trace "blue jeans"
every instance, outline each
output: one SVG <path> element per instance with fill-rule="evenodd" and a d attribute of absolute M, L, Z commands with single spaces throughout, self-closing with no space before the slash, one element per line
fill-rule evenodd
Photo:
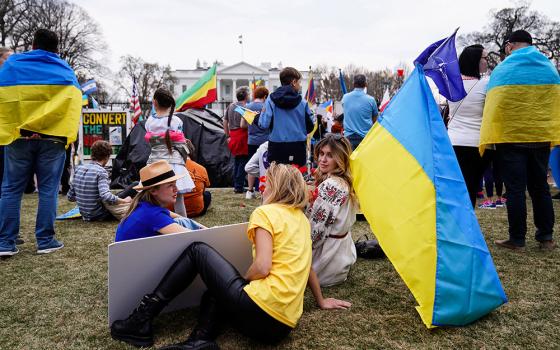
<path fill-rule="evenodd" d="M 244 190 L 245 180 L 246 174 L 245 170 L 245 166 L 249 160 L 247 155 L 234 156 L 234 172 L 233 181 L 234 189 L 240 191 Z"/>
<path fill-rule="evenodd" d="M 524 246 L 527 229 L 526 189 L 529 193 L 533 206 L 533 218 L 536 228 L 535 239 L 540 242 L 553 240 L 554 213 L 547 177 L 548 164 L 550 153 L 550 146 L 538 147 L 515 144 L 497 144 L 496 148 L 503 180 L 506 188 L 507 198 L 507 208 L 509 227 L 509 239 L 514 245 Z"/>
<path fill-rule="evenodd" d="M 54 224 L 57 208 L 58 191 L 66 155 L 64 144 L 47 140 L 31 140 L 19 139 L 5 147 L 4 162 L 4 171 L 2 185 L 2 197 L 0 201 L 0 250 L 9 250 L 15 248 L 15 240 L 19 232 L 21 201 L 24 190 L 30 177 L 35 173 L 37 177 L 39 198 L 35 230 L 38 250 L 47 247 L 54 241 Z"/>

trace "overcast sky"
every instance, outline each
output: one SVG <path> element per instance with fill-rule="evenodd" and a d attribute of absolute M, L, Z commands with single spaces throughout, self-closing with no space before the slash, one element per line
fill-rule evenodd
<path fill-rule="evenodd" d="M 371 69 L 394 68 L 401 60 L 410 63 L 429 44 L 452 33 L 456 27 L 461 27 L 459 34 L 482 29 L 489 20 L 489 10 L 512 6 L 512 2 L 507 0 L 419 1 L 389 0 L 322 0 L 277 1 L 177 0 L 71 0 L 85 9 L 100 26 L 109 48 L 107 65 L 116 70 L 120 57 L 127 54 L 143 57 L 146 61 L 170 64 L 173 69 L 194 69 L 197 58 L 210 63 L 217 59 L 228 65 L 242 61 L 242 53 L 237 37 L 243 34 L 243 60 L 254 65 L 270 61 L 274 67 L 281 61 L 284 66 L 293 66 L 300 69 L 325 64 L 340 67 L 353 64 Z M 560 0 L 534 0 L 530 8 L 560 22 Z"/>

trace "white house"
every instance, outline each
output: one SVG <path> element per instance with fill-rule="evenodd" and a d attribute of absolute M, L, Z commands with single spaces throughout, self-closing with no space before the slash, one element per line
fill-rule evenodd
<path fill-rule="evenodd" d="M 253 80 L 263 80 L 265 85 L 271 92 L 280 86 L 279 74 L 282 67 L 277 68 L 273 68 L 270 63 L 263 63 L 258 67 L 242 61 L 231 66 L 221 65 L 217 67 L 217 102 L 208 107 L 219 115 L 223 115 L 223 113 L 229 104 L 235 100 L 235 91 L 238 87 L 245 86 L 249 86 Z M 172 88 L 173 92 L 176 97 L 180 96 L 184 91 L 193 86 L 196 82 L 209 68 L 197 68 L 189 70 L 177 69 L 173 73 L 178 82 Z M 304 95 L 307 89 L 309 71 L 300 71 L 302 75 L 302 88 Z"/>

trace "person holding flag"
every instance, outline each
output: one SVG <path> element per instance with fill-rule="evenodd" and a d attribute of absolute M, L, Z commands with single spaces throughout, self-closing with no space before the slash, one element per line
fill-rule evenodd
<path fill-rule="evenodd" d="M 228 147 L 234 157 L 233 182 L 235 193 L 244 193 L 245 176 L 246 174 L 244 169 L 246 164 L 249 159 L 248 154 L 248 132 L 247 125 L 240 123 L 243 119 L 244 110 L 239 111 L 239 107 L 245 106 L 249 99 L 250 90 L 246 85 L 237 89 L 236 94 L 237 102 L 230 104 L 225 113 L 223 120 L 224 133 L 228 139 Z"/>
<path fill-rule="evenodd" d="M 240 124 L 248 126 L 248 158 L 250 159 L 257 151 L 260 145 L 268 141 L 270 132 L 269 129 L 264 129 L 255 123 L 249 123 L 244 117 Z M 265 101 L 269 94 L 269 90 L 263 86 L 258 86 L 253 91 L 253 101 L 247 104 L 246 108 L 258 114 L 262 111 Z M 252 175 L 248 174 L 248 188 L 246 194 L 246 199 L 250 199 L 254 197 L 254 190 L 259 188 L 259 182 L 258 178 Z"/>

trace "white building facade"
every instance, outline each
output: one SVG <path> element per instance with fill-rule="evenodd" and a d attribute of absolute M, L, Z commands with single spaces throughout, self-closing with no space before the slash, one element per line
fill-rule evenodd
<path fill-rule="evenodd" d="M 259 66 L 255 66 L 242 61 L 231 66 L 221 65 L 217 67 L 217 101 L 208 107 L 218 115 L 223 116 L 224 111 L 231 102 L 236 101 L 235 92 L 238 87 L 245 86 L 249 86 L 253 81 L 262 80 L 270 92 L 281 86 L 279 76 L 281 68 L 273 68 L 269 63 L 264 63 Z M 206 72 L 209 68 L 198 68 L 190 70 L 176 70 L 172 73 L 178 82 L 172 88 L 175 97 L 179 97 L 182 93 L 194 85 Z M 302 75 L 301 85 L 304 95 L 307 90 L 309 71 L 300 71 Z"/>

